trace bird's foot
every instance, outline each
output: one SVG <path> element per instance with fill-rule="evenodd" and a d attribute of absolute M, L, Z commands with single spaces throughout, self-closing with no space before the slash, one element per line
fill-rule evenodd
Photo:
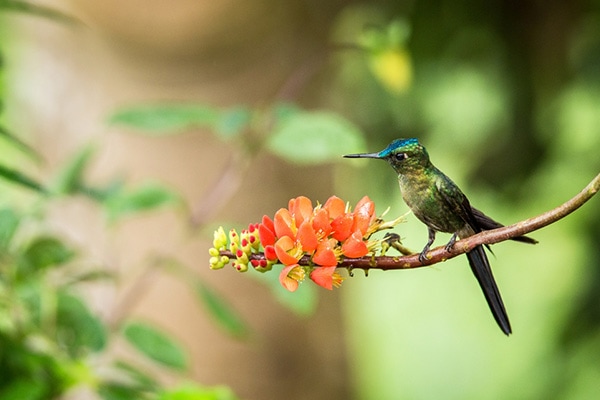
<path fill-rule="evenodd" d="M 451 237 L 448 243 L 444 247 L 447 252 L 451 252 L 451 250 L 455 243 L 457 238 L 457 233 L 454 233 Z"/>
<path fill-rule="evenodd" d="M 425 264 L 428 260 L 429 259 L 427 256 L 428 249 L 424 249 L 419 255 L 418 258 L 421 263 L 421 264 Z"/>

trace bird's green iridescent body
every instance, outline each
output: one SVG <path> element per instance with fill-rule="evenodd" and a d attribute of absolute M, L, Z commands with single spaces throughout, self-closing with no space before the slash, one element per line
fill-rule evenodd
<path fill-rule="evenodd" d="M 429 233 L 429 240 L 419 256 L 421 262 L 427 262 L 427 253 L 434 240 L 436 232 L 446 232 L 454 234 L 446 246 L 447 251 L 451 249 L 456 237 L 465 238 L 486 229 L 497 228 L 503 226 L 471 206 L 467 198 L 453 181 L 433 165 L 426 150 L 415 138 L 395 140 L 382 151 L 375 153 L 351 154 L 344 157 L 353 158 L 374 158 L 387 160 L 397 174 L 402 197 L 417 218 L 427 225 Z M 511 334 L 510 324 L 483 246 L 477 246 L 467 254 L 471 268 L 481 287 L 490 308 L 497 322 L 505 334 Z M 523 236 L 512 239 L 528 243 L 537 243 L 533 239 Z"/>
<path fill-rule="evenodd" d="M 432 166 L 418 174 L 411 173 L 398 175 L 399 185 L 403 199 L 417 218 L 436 231 L 452 233 L 460 231 L 464 227 L 465 223 L 464 219 L 457 215 L 455 208 L 444 199 L 450 196 L 464 196 L 452 182 L 436 168 Z"/>

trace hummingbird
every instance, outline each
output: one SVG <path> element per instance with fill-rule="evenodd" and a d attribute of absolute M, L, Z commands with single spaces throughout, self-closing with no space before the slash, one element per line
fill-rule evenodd
<path fill-rule="evenodd" d="M 396 139 L 381 151 L 373 153 L 349 154 L 345 158 L 372 158 L 385 160 L 390 164 L 397 174 L 402 197 L 415 216 L 428 227 L 428 241 L 419 255 L 419 259 L 422 264 L 427 263 L 427 253 L 435 240 L 437 231 L 453 235 L 444 247 L 449 252 L 457 239 L 463 239 L 485 230 L 490 230 L 504 226 L 470 205 L 469 200 L 452 180 L 432 164 L 427 151 L 415 137 L 407 139 Z M 507 335 L 511 334 L 512 330 L 504 304 L 497 286 L 483 245 L 479 245 L 467 253 L 469 264 L 482 290 L 492 314 L 502 331 Z M 519 236 L 510 239 L 521 242 L 535 244 L 536 240 L 526 236 Z"/>

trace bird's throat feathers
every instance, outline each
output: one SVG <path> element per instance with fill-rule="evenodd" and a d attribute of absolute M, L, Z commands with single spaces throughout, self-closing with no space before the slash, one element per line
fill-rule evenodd
<path fill-rule="evenodd" d="M 428 165 L 423 165 L 416 163 L 407 163 L 402 167 L 401 171 L 397 171 L 400 188 L 403 194 L 409 191 L 420 192 L 420 195 L 424 195 L 428 191 L 432 190 L 435 185 L 435 181 L 437 178 L 436 172 L 437 168 L 428 161 Z"/>

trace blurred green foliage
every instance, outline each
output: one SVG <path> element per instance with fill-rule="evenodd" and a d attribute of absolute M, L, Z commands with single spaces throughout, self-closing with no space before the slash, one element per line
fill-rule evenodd
<path fill-rule="evenodd" d="M 108 365 L 100 365 L 93 359 L 107 350 L 108 343 L 121 336 L 142 355 L 164 367 L 185 373 L 189 367 L 185 352 L 176 341 L 160 329 L 148 324 L 125 319 L 114 325 L 100 318 L 89 306 L 83 294 L 89 285 L 109 284 L 117 278 L 105 270 L 85 262 L 82 249 L 77 249 L 65 239 L 47 230 L 44 209 L 63 196 L 85 195 L 105 206 L 109 220 L 115 223 L 128 215 L 153 210 L 172 203 L 171 191 L 157 184 L 128 191 L 124 185 L 117 190 L 107 190 L 90 186 L 86 183 L 84 172 L 91 157 L 86 151 L 86 156 L 76 155 L 61 174 L 53 191 L 39 190 L 31 207 L 8 203 L 0 209 L 0 367 L 3 372 L 0 378 L 0 399 L 51 399 L 82 386 L 88 387 L 105 399 L 234 399 L 235 395 L 223 388 L 204 388 L 188 384 L 171 390 L 162 388 L 155 378 L 145 374 L 140 368 L 117 359 L 110 361 Z M 196 277 L 187 276 L 186 281 L 204 289 L 203 295 L 199 299 L 218 323 L 229 327 L 229 334 L 236 335 L 247 330 L 243 322 L 234 311 Z M 29 181 L 22 179 L 20 174 L 2 174 L 3 178 L 16 186 L 31 189 Z M 107 369 L 113 372 L 107 375 Z"/>
<path fill-rule="evenodd" d="M 205 104 L 185 105 L 138 105 L 122 108 L 110 116 L 108 121 L 111 125 L 127 127 L 143 134 L 164 136 L 178 134 L 199 126 L 208 128 L 219 137 L 225 140 L 233 138 L 238 140 L 233 144 L 250 153 L 255 154 L 262 150 L 266 150 L 290 162 L 302 164 L 320 164 L 329 162 L 345 151 L 365 148 L 363 134 L 349 120 L 336 113 L 304 111 L 294 105 L 283 103 L 275 103 L 272 107 L 266 109 L 251 109 L 238 106 L 226 109 L 221 109 Z"/>
<path fill-rule="evenodd" d="M 32 167 L 22 163 L 17 167 L 4 163 L 13 157 L 4 157 L 0 165 L 0 183 L 3 189 L 10 186 L 13 192 L 2 191 L 0 211 L 0 371 L 0 398 L 10 400 L 37 400 L 57 398 L 83 387 L 108 400 L 130 399 L 193 400 L 233 400 L 238 398 L 226 387 L 207 387 L 186 383 L 170 388 L 163 387 L 155 377 L 147 374 L 137 365 L 110 357 L 99 363 L 97 357 L 108 350 L 108 344 L 120 336 L 142 355 L 160 366 L 185 374 L 188 368 L 187 356 L 177 341 L 153 325 L 129 320 L 127 314 L 122 320 L 110 323 L 104 320 L 89 306 L 84 293 L 90 285 L 113 284 L 117 278 L 102 267 L 91 265 L 85 258 L 84 251 L 50 230 L 45 221 L 47 209 L 56 201 L 68 196 L 86 196 L 105 210 L 108 222 L 117 223 L 129 215 L 152 211 L 165 206 L 179 206 L 181 202 L 178 195 L 163 185 L 152 183 L 129 189 L 119 178 L 103 186 L 88 184 L 86 172 L 95 152 L 95 147 L 89 146 L 84 148 L 70 160 L 51 182 L 41 182 L 31 176 Z M 55 11 L 20 1 L 0 1 L 0 10 L 18 11 L 66 22 L 75 22 L 71 18 Z M 37 152 L 4 126 L 0 126 L 0 137 L 7 145 L 4 155 L 21 152 L 33 163 L 43 162 Z M 245 329 L 243 321 L 215 294 L 209 300 L 200 297 L 201 302 L 211 304 L 208 310 L 219 324 L 237 318 L 237 330 Z M 196 285 L 202 284 L 196 277 L 185 279 Z M 30 194 L 10 196 L 27 188 Z M 158 263 L 158 267 L 169 269 L 166 264 Z M 0 92 L 0 105 L 5 93 Z"/>
<path fill-rule="evenodd" d="M 184 352 L 180 347 L 173 343 L 171 339 L 157 331 L 154 327 L 148 325 L 140 322 L 130 322 L 124 328 L 124 336 L 139 349 L 143 353 L 152 359 L 162 364 L 176 369 L 183 370 L 187 367 L 188 362 Z"/>
<path fill-rule="evenodd" d="M 460 184 L 475 206 L 508 224 L 556 206 L 578 192 L 600 169 L 600 37 L 598 4 L 577 2 L 376 2 L 347 5 L 330 28 L 334 50 L 328 55 L 331 69 L 320 90 L 322 109 L 309 110 L 277 98 L 263 108 L 243 104 L 222 108 L 207 104 L 137 104 L 114 111 L 108 122 L 151 136 L 175 135 L 194 127 L 206 127 L 249 160 L 263 150 L 299 166 L 337 162 L 334 167 L 338 195 L 349 199 L 370 195 L 382 209 L 389 205 L 393 216 L 405 212 L 394 176 L 383 162 L 361 166 L 339 158 L 342 154 L 378 150 L 397 137 L 418 137 L 428 149 L 434 163 Z M 541 242 L 533 249 L 513 244 L 495 245 L 492 263 L 516 333 L 508 339 L 498 333 L 464 260 L 457 259 L 431 269 L 390 274 L 372 273 L 369 279 L 354 278 L 344 285 L 348 354 L 357 399 L 484 399 L 507 398 L 585 399 L 596 397 L 600 370 L 600 212 L 594 201 L 572 216 L 533 235 Z M 78 384 L 89 383 L 106 399 L 130 398 L 135 393 L 162 399 L 227 399 L 235 397 L 227 388 L 206 389 L 192 385 L 163 392 L 154 379 L 117 360 L 112 366 L 130 378 L 127 382 L 99 381 L 87 357 L 104 350 L 112 335 L 121 334 L 141 353 L 165 366 L 181 370 L 187 362 L 178 343 L 146 323 L 132 322 L 115 331 L 96 316 L 78 294 L 80 284 L 107 276 L 94 270 L 81 271 L 77 280 L 72 266 L 78 264 L 78 249 L 47 231 L 23 238 L 18 229 L 31 217 L 11 204 L 0 210 L 0 309 L 0 364 L 0 398 L 47 398 Z M 40 201 L 51 201 L 54 196 L 85 195 L 98 202 L 111 220 L 164 206 L 182 206 L 178 194 L 154 182 L 133 190 L 117 179 L 103 186 L 87 184 L 84 173 L 94 150 L 86 147 L 49 185 L 37 182 L 22 169 L 0 163 L 0 178 L 33 191 Z M 234 310 L 203 282 L 194 282 L 193 289 L 224 332 L 240 338 L 248 328 Z M 426 229 L 414 219 L 398 229 L 410 248 L 421 249 L 426 239 Z M 303 290 L 279 299 L 300 313 L 310 313 L 315 307 L 315 293 Z M 3 127 L 0 133 L 11 145 L 35 157 L 35 152 Z M 54 273 L 70 277 L 61 284 L 47 278 Z"/>
<path fill-rule="evenodd" d="M 109 221 L 115 223 L 129 215 L 153 210 L 173 203 L 174 194 L 157 183 L 130 190 L 121 184 L 116 190 L 112 184 L 110 189 L 88 185 L 84 175 L 92 154 L 87 148 L 82 154 L 77 154 L 60 173 L 52 190 L 46 190 L 39 184 L 33 185 L 19 173 L 1 174 L 3 178 L 19 188 L 36 189 L 37 199 L 27 212 L 22 205 L 5 205 L 0 211 L 0 366 L 3 372 L 0 378 L 0 397 L 4 399 L 51 399 L 83 385 L 107 399 L 235 399 L 234 395 L 225 388 L 206 388 L 190 385 L 168 389 L 162 388 L 155 378 L 147 375 L 135 366 L 116 359 L 108 365 L 98 366 L 94 359 L 95 355 L 106 351 L 108 343 L 120 335 L 142 355 L 165 367 L 182 372 L 187 371 L 188 363 L 185 352 L 175 340 L 152 325 L 125 319 L 114 326 L 101 319 L 91 310 L 82 294 L 88 285 L 114 281 L 115 277 L 102 268 L 87 265 L 76 248 L 63 238 L 49 232 L 44 228 L 45 209 L 55 200 L 65 196 L 85 195 L 105 207 Z M 247 330 L 241 318 L 218 296 L 195 276 L 186 275 L 186 281 L 203 288 L 203 295 L 198 297 L 218 324 L 227 327 L 226 332 L 236 336 Z M 115 372 L 106 378 L 106 368 Z"/>

